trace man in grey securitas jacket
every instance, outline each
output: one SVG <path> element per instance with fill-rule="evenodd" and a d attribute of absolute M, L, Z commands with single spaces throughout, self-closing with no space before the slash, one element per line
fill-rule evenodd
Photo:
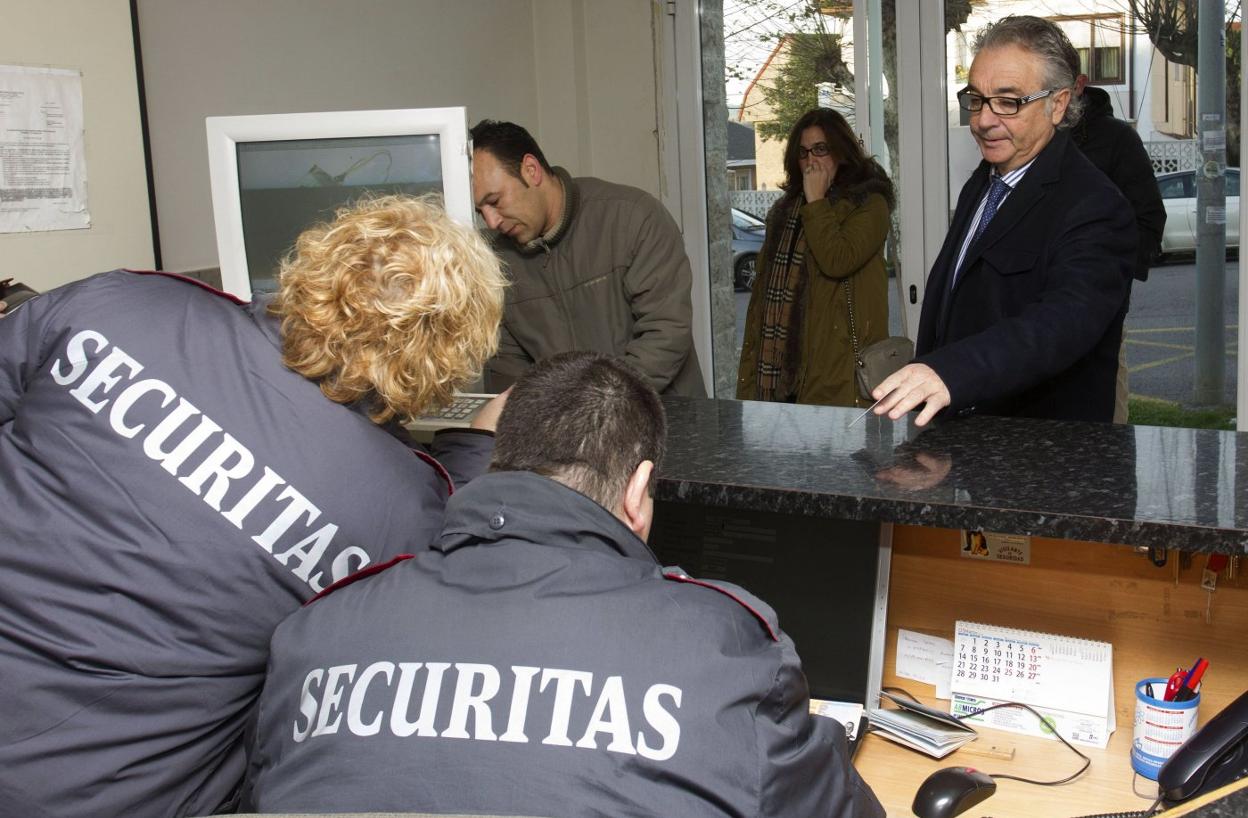
<path fill-rule="evenodd" d="M 494 244 L 510 278 L 498 353 L 487 368 L 487 388 L 501 392 L 533 363 L 561 352 L 585 349 L 623 357 L 640 370 L 658 392 L 704 398 L 706 392 L 692 337 L 691 271 L 679 229 L 662 204 L 642 190 L 589 177 L 572 178 L 564 169 L 551 167 L 536 142 L 522 126 L 485 119 L 473 128 L 473 201 L 488 227 L 496 233 Z"/>
<path fill-rule="evenodd" d="M 264 812 L 373 811 L 569 816 L 883 816 L 879 803 L 848 761 L 844 730 L 838 722 L 808 714 L 808 690 L 792 642 L 780 631 L 772 609 L 734 585 L 701 581 L 659 565 L 645 542 L 652 518 L 652 474 L 664 448 L 665 422 L 660 400 L 639 373 L 616 357 L 569 352 L 536 364 L 516 385 L 502 414 L 492 469 L 450 500 L 444 534 L 434 549 L 326 594 L 289 618 L 275 632 L 245 799 Z"/>
<path fill-rule="evenodd" d="M 245 768 L 242 736 L 263 681 L 269 641 L 276 624 L 322 589 L 351 572 L 429 545 L 442 528 L 444 507 L 451 490 L 487 466 L 493 438 L 489 431 L 442 433 L 428 452 L 413 450 L 378 424 L 405 396 L 378 392 L 349 406 L 326 399 L 325 389 L 342 391 L 353 368 L 345 359 L 316 383 L 284 365 L 295 339 L 321 349 L 307 303 L 341 329 L 333 295 L 391 307 L 416 295 L 381 269 L 354 263 L 387 251 L 416 258 L 407 229 L 479 245 L 478 304 L 494 304 L 447 320 L 479 324 L 480 338 L 491 338 L 501 305 L 501 275 L 485 241 L 434 209 L 395 199 L 342 216 L 317 242 L 342 265 L 319 265 L 302 254 L 283 275 L 282 293 L 244 304 L 185 279 L 124 271 L 106 273 L 39 295 L 0 320 L 0 742 L 0 813 L 16 816 L 163 818 L 210 814 L 234 800 Z M 376 317 L 367 309 L 350 313 L 358 331 L 335 346 L 343 356 L 359 356 Z M 435 289 L 435 276 L 396 262 L 409 286 Z M 462 338 L 467 365 L 488 358 L 493 345 Z"/>

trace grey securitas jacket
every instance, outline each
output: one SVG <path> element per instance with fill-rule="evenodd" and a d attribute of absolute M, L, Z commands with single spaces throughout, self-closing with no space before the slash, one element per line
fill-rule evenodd
<path fill-rule="evenodd" d="M 791 641 L 779 631 L 772 609 L 735 586 L 693 580 L 677 569 L 662 569 L 647 546 L 608 511 L 575 491 L 533 473 L 509 472 L 483 475 L 451 498 L 444 535 L 434 549 L 329 593 L 288 618 L 274 634 L 269 676 L 261 701 L 248 797 L 260 811 L 414 811 L 552 816 L 787 816 L 883 816 L 883 809 L 848 762 L 842 725 L 808 713 L 807 686 Z"/>
<path fill-rule="evenodd" d="M 0 320 L 0 744 L 0 813 L 23 816 L 164 818 L 211 813 L 235 795 L 244 769 L 242 733 L 262 684 L 270 636 L 279 621 L 337 578 L 395 554 L 425 549 L 440 530 L 451 483 L 485 469 L 493 436 L 464 433 L 442 436 L 433 444 L 453 478 L 428 453 L 417 454 L 363 415 L 325 399 L 315 384 L 281 366 L 277 323 L 258 302 L 246 306 L 174 277 L 113 271 L 43 294 Z"/>

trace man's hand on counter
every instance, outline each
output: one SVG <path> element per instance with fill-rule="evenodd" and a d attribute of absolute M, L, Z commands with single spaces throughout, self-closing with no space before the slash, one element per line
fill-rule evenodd
<path fill-rule="evenodd" d="M 944 382 L 934 370 L 922 363 L 911 363 L 886 378 L 871 394 L 878 402 L 873 411 L 877 415 L 887 414 L 892 420 L 897 420 L 920 405 L 925 405 L 915 420 L 915 426 L 924 427 L 939 411 L 950 404 L 951 396 Z"/>

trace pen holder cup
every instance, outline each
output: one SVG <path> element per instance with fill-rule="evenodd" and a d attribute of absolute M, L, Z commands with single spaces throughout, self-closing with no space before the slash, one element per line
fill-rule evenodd
<path fill-rule="evenodd" d="M 1151 684 L 1154 693 L 1163 692 L 1168 679 L 1161 677 L 1140 680 L 1135 687 L 1136 703 L 1131 761 L 1134 770 L 1149 779 L 1156 780 L 1161 766 L 1195 733 L 1200 694 L 1186 701 L 1168 701 L 1148 695 L 1147 688 Z"/>

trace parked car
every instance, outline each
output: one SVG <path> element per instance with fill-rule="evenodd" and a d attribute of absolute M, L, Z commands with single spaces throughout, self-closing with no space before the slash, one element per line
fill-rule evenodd
<path fill-rule="evenodd" d="M 757 255 L 762 245 L 765 233 L 765 222 L 746 212 L 732 207 L 731 211 L 732 223 L 732 249 L 735 291 L 747 291 L 751 289 L 757 273 L 756 268 Z"/>
<path fill-rule="evenodd" d="M 1195 172 L 1190 170 L 1158 175 L 1157 181 L 1166 211 L 1167 219 L 1163 234 L 1161 250 L 1162 255 L 1195 251 L 1198 220 L 1196 205 L 1196 186 Z M 1239 201 L 1240 169 L 1231 168 L 1226 171 L 1225 181 L 1226 231 L 1226 245 L 1228 249 L 1238 247 L 1239 231 Z"/>

